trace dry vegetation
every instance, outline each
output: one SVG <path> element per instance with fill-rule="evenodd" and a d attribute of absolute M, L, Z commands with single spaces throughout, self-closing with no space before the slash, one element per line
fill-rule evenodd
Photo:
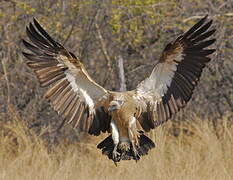
<path fill-rule="evenodd" d="M 198 0 L 126 0 L 122 1 L 116 0 L 68 0 L 0 0 L 0 179 L 5 180 L 58 179 L 130 179 L 204 179 L 229 180 L 233 179 L 233 63 L 233 5 L 232 0 L 210 0 L 206 1 Z M 76 132 L 68 127 L 61 128 L 61 132 L 47 133 L 58 127 L 62 119 L 58 116 L 42 98 L 45 89 L 40 88 L 33 72 L 28 69 L 21 54 L 22 48 L 20 39 L 26 38 L 25 26 L 35 17 L 52 36 L 80 58 L 90 74 L 98 83 L 110 90 L 120 90 L 121 82 L 118 77 L 117 60 L 122 59 L 125 72 L 126 86 L 128 90 L 135 88 L 137 84 L 149 74 L 165 44 L 194 24 L 198 19 L 207 14 L 215 21 L 213 25 L 217 30 L 215 36 L 217 40 L 215 45 L 216 53 L 212 56 L 212 60 L 205 69 L 198 87 L 195 91 L 191 102 L 171 121 L 163 126 L 156 129 L 151 135 L 157 144 L 156 148 L 136 164 L 135 162 L 121 162 L 117 168 L 96 149 L 96 145 L 101 138 L 91 137 L 85 138 L 80 132 Z"/>
<path fill-rule="evenodd" d="M 137 164 L 133 161 L 122 161 L 117 167 L 97 150 L 94 143 L 81 143 L 69 144 L 63 143 L 49 150 L 44 142 L 38 136 L 28 132 L 28 128 L 21 122 L 17 120 L 7 124 L 1 124 L 0 147 L 0 179 L 5 180 L 29 180 L 34 179 L 53 180 L 92 179 L 159 179 L 164 180 L 169 179 L 216 180 L 231 180 L 233 176 L 233 160 L 232 156 L 233 152 L 233 127 L 225 125 L 221 130 L 221 138 L 217 137 L 212 125 L 207 120 L 203 121 L 196 117 L 192 123 L 183 123 L 180 127 L 183 131 L 176 137 L 168 133 L 171 128 L 169 122 L 166 126 L 158 128 L 155 132 L 155 140 L 157 147 L 151 151 L 149 155 L 144 157 Z M 222 120 L 226 123 L 226 119 Z"/>

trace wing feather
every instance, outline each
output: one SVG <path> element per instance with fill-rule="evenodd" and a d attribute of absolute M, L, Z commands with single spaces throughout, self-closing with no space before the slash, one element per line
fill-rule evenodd
<path fill-rule="evenodd" d="M 216 31 L 216 29 L 214 29 L 209 31 L 205 33 L 204 33 L 198 37 L 194 40 L 192 40 L 192 43 L 196 43 L 205 39 L 213 35 Z"/>
<path fill-rule="evenodd" d="M 168 44 L 165 48 L 161 56 L 159 61 L 154 68 L 150 76 L 139 84 L 136 89 L 136 94 L 135 98 L 141 102 L 141 104 L 147 104 L 145 109 L 142 105 L 143 111 L 139 121 L 146 131 L 147 131 L 161 124 L 169 119 L 182 108 L 185 106 L 190 99 L 202 73 L 203 69 L 211 59 L 207 56 L 213 53 L 216 49 L 206 49 L 215 42 L 215 39 L 207 39 L 212 36 L 216 30 L 209 30 L 212 24 L 212 20 L 206 23 L 207 16 L 205 16 L 189 30 L 185 33 L 177 38 L 174 42 Z M 153 125 L 148 123 L 149 119 L 153 119 Z M 157 114 L 157 116 L 153 115 L 152 111 Z M 151 106 L 156 108 L 147 108 Z M 149 125 L 149 128 L 145 127 Z"/>
<path fill-rule="evenodd" d="M 96 83 L 88 74 L 83 65 L 75 55 L 67 50 L 59 43 L 54 40 L 42 27 L 34 18 L 33 23 L 29 23 L 29 25 L 26 29 L 26 34 L 32 43 L 22 40 L 23 45 L 31 52 L 21 52 L 27 59 L 26 64 L 32 69 L 33 69 L 42 87 L 50 86 L 44 96 L 44 97 L 50 101 L 53 108 L 61 115 L 65 118 L 65 122 L 73 124 L 75 128 L 88 132 L 91 134 L 99 135 L 101 131 L 108 131 L 109 116 L 105 111 L 99 111 L 103 103 L 108 97 L 108 91 Z M 97 117 L 101 115 L 106 117 L 106 121 Z M 95 128 L 91 123 L 99 125 Z"/>
<path fill-rule="evenodd" d="M 190 35 L 192 34 L 199 28 L 203 25 L 206 20 L 208 16 L 207 14 L 204 18 L 203 18 L 198 22 L 184 34 L 183 37 L 186 38 Z"/>

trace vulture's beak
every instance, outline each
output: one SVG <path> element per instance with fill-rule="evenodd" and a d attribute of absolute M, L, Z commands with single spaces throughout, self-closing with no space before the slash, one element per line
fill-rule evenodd
<path fill-rule="evenodd" d="M 109 106 L 108 111 L 109 112 L 111 113 L 112 112 L 115 110 L 116 110 L 116 106 Z"/>

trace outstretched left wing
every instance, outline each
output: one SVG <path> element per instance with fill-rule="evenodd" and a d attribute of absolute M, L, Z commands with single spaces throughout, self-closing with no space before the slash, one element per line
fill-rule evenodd
<path fill-rule="evenodd" d="M 207 40 L 216 30 L 208 30 L 212 24 L 212 20 L 206 23 L 207 16 L 203 18 L 185 33 L 177 38 L 174 42 L 168 44 L 165 48 L 161 56 L 159 61 L 154 68 L 150 76 L 138 85 L 136 89 L 136 94 L 135 98 L 139 100 L 143 111 L 139 121 L 143 128 L 147 131 L 161 124 L 170 118 L 188 103 L 193 93 L 194 88 L 196 87 L 204 67 L 211 59 L 207 56 L 213 53 L 216 49 L 205 49 L 215 42 L 215 39 L 211 39 Z"/>
<path fill-rule="evenodd" d="M 46 31 L 42 28 L 38 22 L 34 19 L 34 26 L 31 22 L 25 31 L 33 44 L 23 40 L 24 46 L 32 52 L 30 53 L 23 52 L 23 55 L 28 59 L 27 64 L 31 69 L 33 69 L 42 87 L 50 86 L 44 97 L 50 101 L 53 108 L 61 115 L 65 118 L 65 122 L 72 123 L 74 127 L 92 134 L 98 135 L 101 131 L 106 132 L 109 128 L 109 122 L 110 118 L 101 105 L 108 99 L 108 91 L 106 90 L 91 79 L 83 65 L 77 57 L 72 53 L 68 51 L 59 43 L 53 40 Z"/>

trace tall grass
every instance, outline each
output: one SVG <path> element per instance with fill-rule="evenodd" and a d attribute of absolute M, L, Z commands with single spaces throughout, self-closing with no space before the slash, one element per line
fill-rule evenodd
<path fill-rule="evenodd" d="M 197 118 L 191 123 L 182 124 L 181 130 L 184 129 L 177 137 L 169 135 L 169 123 L 166 125 L 155 130 L 155 139 L 157 147 L 150 152 L 148 156 L 143 157 L 139 162 L 129 161 L 121 161 L 117 167 L 96 149 L 96 144 L 92 143 L 62 144 L 58 146 L 49 152 L 46 145 L 39 137 L 28 131 L 25 125 L 18 120 L 8 124 L 0 124 L 0 179 L 3 180 L 43 180 L 58 180 L 87 179 L 150 179 L 163 180 L 170 179 L 177 180 L 181 179 L 204 180 L 212 179 L 221 180 L 229 180 L 233 179 L 233 127 L 227 126 L 222 127 L 221 135 L 217 138 L 216 134 L 213 127 L 207 120 L 203 121 Z"/>

